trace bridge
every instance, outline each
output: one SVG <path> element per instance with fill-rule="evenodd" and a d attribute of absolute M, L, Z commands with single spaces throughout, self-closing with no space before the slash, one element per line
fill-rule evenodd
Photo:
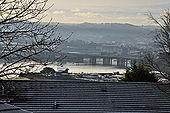
<path fill-rule="evenodd" d="M 123 56 L 117 56 L 112 54 L 96 53 L 90 54 L 75 52 L 70 52 L 66 54 L 68 55 L 67 56 L 65 60 L 66 62 L 81 63 L 92 65 L 99 65 L 114 66 L 118 66 L 124 68 L 131 67 L 131 66 L 135 59 L 138 64 L 142 58 L 137 57 Z"/>

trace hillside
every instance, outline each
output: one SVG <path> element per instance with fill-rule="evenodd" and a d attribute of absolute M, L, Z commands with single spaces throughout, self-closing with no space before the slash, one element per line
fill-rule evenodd
<path fill-rule="evenodd" d="M 119 42 L 127 44 L 138 43 L 149 43 L 153 38 L 153 33 L 150 27 L 142 26 L 137 26 L 129 24 L 110 23 L 97 24 L 91 23 L 84 23 L 80 24 L 60 24 L 59 27 L 59 32 L 60 32 L 62 36 L 66 37 L 67 36 L 73 32 L 73 34 L 70 40 L 75 40 L 77 39 L 91 42 L 91 41 L 99 43 L 104 42 Z"/>

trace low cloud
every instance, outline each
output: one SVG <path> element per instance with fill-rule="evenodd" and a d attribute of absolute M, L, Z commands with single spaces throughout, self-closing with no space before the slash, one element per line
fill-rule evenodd
<path fill-rule="evenodd" d="M 128 20 L 130 18 L 128 17 L 119 17 L 116 19 L 123 20 Z"/>
<path fill-rule="evenodd" d="M 73 14 L 76 16 L 78 16 L 84 18 L 94 18 L 101 17 L 101 15 L 97 13 L 89 12 L 78 12 Z"/>
<path fill-rule="evenodd" d="M 72 9 L 71 12 L 80 12 L 80 9 L 76 8 L 74 9 Z"/>
<path fill-rule="evenodd" d="M 65 11 L 54 11 L 53 14 L 65 14 Z"/>

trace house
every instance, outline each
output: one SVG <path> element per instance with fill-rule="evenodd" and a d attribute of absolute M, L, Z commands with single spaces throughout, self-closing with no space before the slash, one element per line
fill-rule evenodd
<path fill-rule="evenodd" d="M 170 113 L 170 100 L 169 95 L 170 93 L 162 91 L 160 89 L 161 84 L 153 83 L 120 82 L 119 83 L 105 82 L 100 82 L 78 81 L 63 81 L 12 81 L 15 86 L 18 93 L 14 98 L 9 104 L 14 105 L 23 109 L 29 111 L 36 113 L 133 113 Z M 9 81 L 3 81 L 3 85 L 9 83 Z M 169 87 L 169 85 L 164 85 L 164 87 Z M 20 99 L 16 98 L 20 96 Z"/>

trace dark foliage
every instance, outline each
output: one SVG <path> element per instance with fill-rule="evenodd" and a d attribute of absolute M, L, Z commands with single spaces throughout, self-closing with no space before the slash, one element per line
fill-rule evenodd
<path fill-rule="evenodd" d="M 40 72 L 40 73 L 45 74 L 53 74 L 57 72 L 52 68 L 48 67 L 46 67 L 41 71 Z"/>
<path fill-rule="evenodd" d="M 138 82 L 157 82 L 157 80 L 154 75 L 154 73 L 150 73 L 149 69 L 145 68 L 142 64 L 137 65 L 135 62 L 132 67 L 126 70 L 125 77 L 123 80 L 125 81 Z"/>

